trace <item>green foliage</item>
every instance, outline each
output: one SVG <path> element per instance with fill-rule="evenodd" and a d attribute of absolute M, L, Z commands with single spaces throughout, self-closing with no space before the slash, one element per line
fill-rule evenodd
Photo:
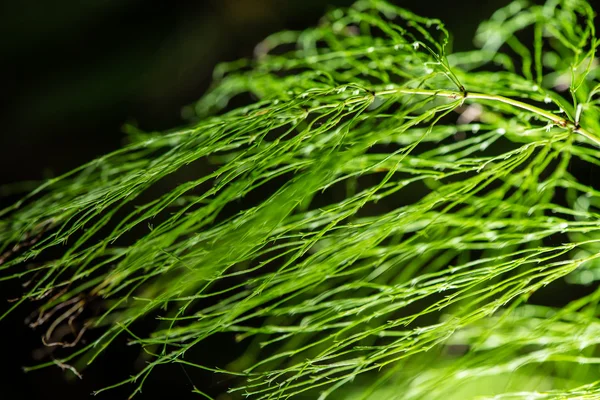
<path fill-rule="evenodd" d="M 582 182 L 570 169 L 574 164 L 599 171 L 600 79 L 592 8 L 582 0 L 551 0 L 540 6 L 517 1 L 498 11 L 475 33 L 476 51 L 448 53 L 449 36 L 443 24 L 377 0 L 363 0 L 348 9 L 331 11 L 314 30 L 274 34 L 257 47 L 256 59 L 222 65 L 215 71 L 215 87 L 193 107 L 199 119 L 191 127 L 166 133 L 135 133 L 130 145 L 47 182 L 15 205 L 0 212 L 0 266 L 3 279 L 26 278 L 31 286 L 21 301 L 44 299 L 37 324 L 47 323 L 46 340 L 51 341 L 56 328 L 81 314 L 92 299 L 102 299 L 102 314 L 85 320 L 85 329 L 100 328 L 103 335 L 58 362 L 79 369 L 99 355 L 118 335 L 127 335 L 147 352 L 149 364 L 138 374 L 118 384 L 135 383 L 138 391 L 154 367 L 166 363 L 180 363 L 240 378 L 231 392 L 257 399 L 276 399 L 305 395 L 309 398 L 383 399 L 492 398 L 600 398 L 599 320 L 597 314 L 600 289 L 559 307 L 537 305 L 529 298 L 547 285 L 563 282 L 590 286 L 600 279 L 599 189 Z M 183 358 L 187 350 L 211 336 L 235 333 L 247 351 L 224 370 Z M 135 333 L 135 321 L 158 316 L 160 324 L 149 337 Z M 237 109 L 228 105 L 250 93 L 257 101 Z"/>

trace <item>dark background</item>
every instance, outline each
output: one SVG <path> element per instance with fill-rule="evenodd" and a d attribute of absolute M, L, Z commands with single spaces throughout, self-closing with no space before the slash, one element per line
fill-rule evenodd
<path fill-rule="evenodd" d="M 182 125 L 181 109 L 199 98 L 210 84 L 212 70 L 218 62 L 252 56 L 254 46 L 268 34 L 284 29 L 301 29 L 316 24 L 325 11 L 337 5 L 350 5 L 352 0 L 232 0 L 186 1 L 122 0 L 61 1 L 21 0 L 0 5 L 0 63 L 2 83 L 0 97 L 0 207 L 17 199 L 18 182 L 36 181 L 65 172 L 104 153 L 117 149 L 125 141 L 122 126 L 128 122 L 146 131 L 162 130 Z M 118 342 L 83 373 L 84 380 L 68 380 L 58 367 L 25 374 L 20 367 L 35 364 L 34 355 L 41 347 L 40 332 L 33 331 L 24 324 L 25 317 L 33 310 L 33 305 L 19 308 L 0 323 L 0 351 L 1 359 L 0 388 L 1 398 L 48 399 L 86 399 L 92 391 L 114 383 L 134 372 L 137 350 Z M 400 5 L 420 14 L 442 19 L 454 35 L 454 49 L 469 49 L 477 24 L 509 0 L 462 0 L 456 1 L 394 0 Z M 199 398 L 190 394 L 191 382 L 207 393 L 216 395 L 228 386 L 228 382 L 216 381 L 210 376 L 176 366 L 157 368 L 145 386 L 141 399 L 166 398 L 180 399 Z M 203 364 L 222 363 L 232 358 L 236 349 L 228 343 L 213 342 L 205 345 L 190 357 L 201 357 Z M 0 315 L 6 307 L 5 299 L 16 297 L 20 294 L 20 282 L 0 283 Z M 125 399 L 133 388 L 128 387 L 98 396 L 103 399 Z"/>

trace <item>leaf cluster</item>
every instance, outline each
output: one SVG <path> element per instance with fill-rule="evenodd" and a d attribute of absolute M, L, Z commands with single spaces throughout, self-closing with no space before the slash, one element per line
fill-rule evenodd
<path fill-rule="evenodd" d="M 571 171 L 574 165 L 598 172 L 600 135 L 598 45 L 592 7 L 583 0 L 550 0 L 540 6 L 517 0 L 493 14 L 475 33 L 476 50 L 450 54 L 449 34 L 440 20 L 424 18 L 380 0 L 360 0 L 350 8 L 331 11 L 315 29 L 274 34 L 257 46 L 255 59 L 220 65 L 215 72 L 215 86 L 192 108 L 198 119 L 188 127 L 164 133 L 136 133 L 127 146 L 46 183 L 0 214 L 0 279 L 27 279 L 27 291 L 15 307 L 27 300 L 43 300 L 35 325 L 47 325 L 45 340 L 59 342 L 58 327 L 80 321 L 78 333 L 95 328 L 103 333 L 87 345 L 72 343 L 74 350 L 58 362 L 79 369 L 94 360 L 118 335 L 127 335 L 148 354 L 144 370 L 114 386 L 135 382 L 137 392 L 154 368 L 164 363 L 177 363 L 239 378 L 231 392 L 257 399 L 278 399 L 298 396 L 348 398 L 461 398 L 598 398 L 600 323 L 597 316 L 599 289 L 560 307 L 536 304 L 530 298 L 550 284 L 594 285 L 600 278 L 599 189 Z M 186 352 L 209 338 L 232 334 L 246 349 L 235 362 L 218 368 L 185 359 Z M 136 321 L 157 316 L 159 323 L 150 336 L 135 332 Z M 84 318 L 87 305 L 99 300 L 103 307 L 99 315 Z M 238 109 L 229 105 L 248 95 L 256 100 Z"/>

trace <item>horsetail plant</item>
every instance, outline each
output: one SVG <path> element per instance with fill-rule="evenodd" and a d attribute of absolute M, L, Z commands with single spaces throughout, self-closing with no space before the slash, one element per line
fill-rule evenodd
<path fill-rule="evenodd" d="M 0 213 L 0 277 L 27 281 L 28 287 L 9 312 L 28 300 L 42 304 L 32 325 L 45 327 L 45 344 L 72 348 L 68 355 L 28 369 L 59 365 L 78 373 L 121 335 L 145 351 L 147 363 L 137 374 L 112 386 L 130 384 L 135 395 L 156 366 L 173 362 L 232 377 L 230 396 L 257 399 L 317 398 L 354 399 L 530 399 L 600 398 L 600 320 L 598 314 L 600 267 L 600 151 L 600 78 L 593 8 L 583 0 L 550 0 L 541 6 L 518 0 L 494 13 L 475 33 L 476 50 L 451 54 L 448 33 L 440 20 L 424 18 L 380 0 L 360 0 L 350 8 L 331 11 L 315 29 L 274 34 L 257 46 L 255 59 L 219 65 L 212 89 L 192 108 L 197 119 L 188 127 L 164 133 L 133 132 L 128 145 L 44 184 Z M 183 358 L 188 350 L 206 340 L 224 335 L 233 335 L 245 348 L 236 361 L 223 366 L 203 365 L 201 360 Z M 555 307 L 532 300 L 547 287 L 565 288 L 564 283 L 587 289 L 574 299 Z M 152 334 L 136 331 L 136 321 L 159 319 Z M 62 326 L 75 327 L 73 342 L 64 342 Z M 102 306 L 96 314 L 85 313 L 92 300 Z M 100 332 L 84 345 L 79 339 L 93 331 Z M 253 100 L 241 108 L 230 105 L 251 96 Z M 199 386 L 197 396 L 211 398 Z"/>

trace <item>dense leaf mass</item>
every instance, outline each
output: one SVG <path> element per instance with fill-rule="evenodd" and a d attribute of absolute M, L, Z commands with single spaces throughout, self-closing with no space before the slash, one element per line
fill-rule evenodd
<path fill-rule="evenodd" d="M 598 174 L 600 133 L 598 46 L 591 6 L 582 0 L 551 0 L 540 6 L 518 0 L 493 14 L 475 33 L 476 50 L 451 54 L 448 33 L 440 21 L 424 18 L 379 0 L 361 0 L 348 9 L 331 11 L 313 30 L 276 33 L 257 46 L 254 59 L 221 65 L 215 72 L 215 86 L 192 108 L 197 120 L 189 127 L 165 133 L 131 132 L 130 144 L 58 178 L 51 179 L 21 201 L 0 212 L 0 279 L 23 278 L 29 285 L 21 301 L 43 300 L 36 325 L 46 325 L 45 341 L 59 341 L 58 327 L 79 320 L 77 339 L 93 329 L 102 334 L 86 345 L 75 343 L 69 356 L 34 368 L 58 364 L 78 370 L 91 361 L 119 335 L 126 335 L 147 352 L 148 362 L 140 373 L 117 384 L 133 383 L 138 390 L 155 366 L 178 362 L 234 377 L 231 394 L 264 400 L 292 397 L 362 399 L 511 398 L 600 398 L 599 317 L 600 289 L 559 306 L 537 303 L 530 298 L 549 284 L 595 285 L 600 276 L 599 188 L 572 171 L 573 164 Z M 186 351 L 213 335 L 233 334 L 246 350 L 236 361 L 220 368 L 184 358 Z M 154 333 L 135 332 L 136 320 L 159 317 Z M 92 300 L 102 307 L 94 317 L 85 311 Z"/>

